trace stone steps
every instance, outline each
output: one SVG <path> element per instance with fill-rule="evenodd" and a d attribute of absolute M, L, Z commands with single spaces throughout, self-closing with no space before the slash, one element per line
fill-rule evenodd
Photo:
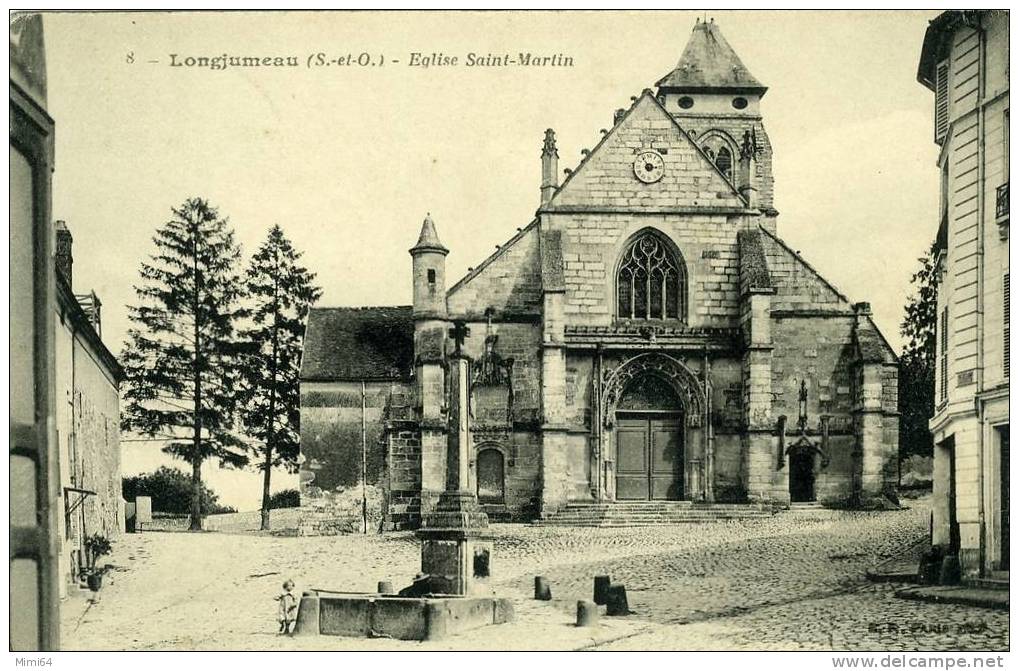
<path fill-rule="evenodd" d="M 813 501 L 815 502 L 795 502 L 789 504 L 789 511 L 802 511 L 825 510 L 824 506 L 819 502 Z"/>
<path fill-rule="evenodd" d="M 542 525 L 557 526 L 624 527 L 666 525 L 767 518 L 773 515 L 771 506 L 756 504 L 708 504 L 685 501 L 624 501 L 605 503 L 571 503 L 554 515 L 537 523 Z"/>
<path fill-rule="evenodd" d="M 987 589 L 1002 590 L 1009 591 L 1009 583 L 1008 579 L 1002 579 L 991 577 L 985 577 L 981 578 L 975 578 L 967 581 L 973 588 Z"/>

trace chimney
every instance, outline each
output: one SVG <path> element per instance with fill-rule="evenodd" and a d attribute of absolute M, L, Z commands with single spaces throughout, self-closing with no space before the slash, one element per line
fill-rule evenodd
<path fill-rule="evenodd" d="M 546 205 L 552 198 L 558 187 L 558 156 L 554 130 L 550 128 L 545 131 L 544 141 L 541 156 L 542 171 L 541 190 L 541 206 Z"/>
<path fill-rule="evenodd" d="M 743 141 L 740 150 L 739 175 L 739 192 L 745 198 L 748 208 L 757 208 L 758 202 L 757 189 L 754 182 L 756 163 L 755 159 L 758 148 L 756 142 L 756 134 L 752 129 L 744 132 Z"/>
<path fill-rule="evenodd" d="M 72 281 L 72 267 L 73 263 L 72 248 L 73 238 L 64 220 L 59 220 L 55 222 L 55 242 L 56 246 L 55 257 L 55 263 L 57 271 L 64 277 L 69 287 L 73 286 Z"/>

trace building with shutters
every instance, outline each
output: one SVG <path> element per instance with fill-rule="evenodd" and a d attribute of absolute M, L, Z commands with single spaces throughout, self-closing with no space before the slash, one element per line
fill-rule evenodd
<path fill-rule="evenodd" d="M 958 557 L 965 577 L 1007 577 L 1009 558 L 1009 282 L 1009 166 L 1008 15 L 1007 11 L 946 11 L 930 23 L 924 39 L 917 80 L 934 93 L 934 140 L 940 147 L 940 219 L 937 238 L 937 356 L 935 388 L 936 409 L 930 425 L 935 444 L 933 541 Z"/>
<path fill-rule="evenodd" d="M 316 308 L 309 315 L 302 369 L 302 505 L 321 504 L 366 480 L 383 491 L 380 514 L 387 528 L 414 527 L 445 485 L 448 392 L 445 373 L 454 322 L 470 330 L 461 347 L 470 357 L 471 482 L 483 506 L 493 519 L 554 518 L 568 505 L 622 501 L 690 501 L 700 505 L 808 502 L 886 504 L 895 499 L 898 470 L 897 358 L 875 326 L 868 303 L 853 303 L 779 236 L 772 173 L 772 149 L 763 118 L 764 85 L 751 74 L 713 22 L 697 23 L 676 67 L 624 108 L 606 115 L 607 129 L 579 164 L 561 173 L 554 131 L 546 131 L 541 151 L 538 209 L 533 219 L 461 278 L 447 282 L 441 225 L 427 217 L 410 252 L 413 305 L 388 308 Z"/>

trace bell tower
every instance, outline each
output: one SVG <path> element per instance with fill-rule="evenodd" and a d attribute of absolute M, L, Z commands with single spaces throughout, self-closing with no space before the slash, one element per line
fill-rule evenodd
<path fill-rule="evenodd" d="M 754 196 L 748 200 L 749 207 L 761 210 L 762 223 L 773 231 L 776 212 L 773 207 L 772 150 L 761 116 L 761 101 L 768 88 L 753 76 L 725 39 L 714 19 L 697 22 L 676 67 L 656 83 L 658 100 L 741 193 Z M 747 169 L 748 159 L 752 169 Z"/>

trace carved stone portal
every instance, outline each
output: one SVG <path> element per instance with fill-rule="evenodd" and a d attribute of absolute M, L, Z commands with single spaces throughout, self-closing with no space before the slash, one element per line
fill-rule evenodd
<path fill-rule="evenodd" d="M 603 401 L 603 422 L 605 427 L 611 429 L 614 424 L 616 410 L 625 390 L 636 379 L 646 375 L 652 375 L 666 382 L 673 390 L 680 401 L 686 425 L 694 428 L 702 426 L 706 404 L 705 399 L 704 382 L 693 372 L 681 362 L 668 355 L 660 353 L 642 353 L 625 361 L 616 368 L 606 370 L 603 377 L 602 397 Z"/>

